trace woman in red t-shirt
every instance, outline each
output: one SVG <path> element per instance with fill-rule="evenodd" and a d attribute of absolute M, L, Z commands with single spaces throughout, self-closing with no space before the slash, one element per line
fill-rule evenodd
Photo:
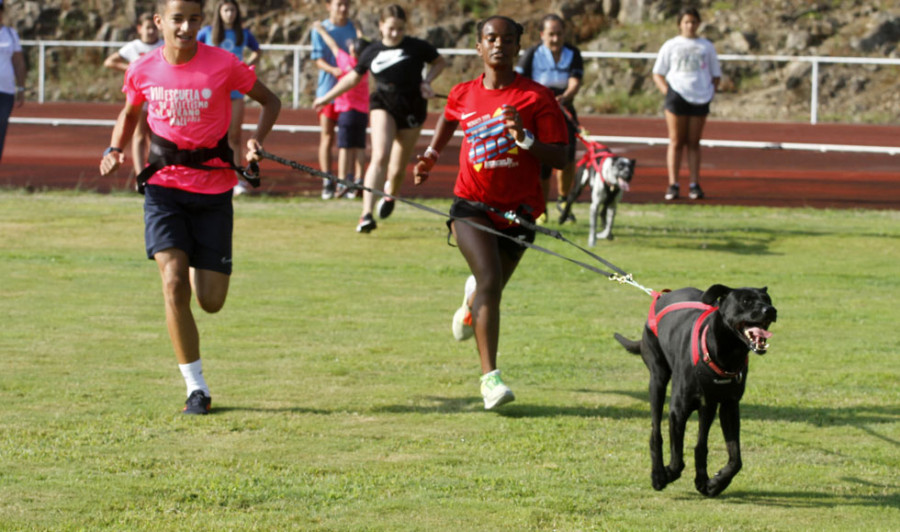
<path fill-rule="evenodd" d="M 501 293 L 523 255 L 525 247 L 515 240 L 534 241 L 534 232 L 508 221 L 494 211 L 511 211 L 533 219 L 543 214 L 545 204 L 540 181 L 540 164 L 560 168 L 565 165 L 566 127 L 562 113 L 551 91 L 514 71 L 523 27 L 507 17 L 493 16 L 479 24 L 477 50 L 484 62 L 484 73 L 476 79 L 459 84 L 451 90 L 446 107 L 436 126 L 434 138 L 423 156 L 419 156 L 415 169 L 415 184 L 424 182 L 458 125 L 464 127 L 464 139 L 460 153 L 460 168 L 454 191 L 456 198 L 450 210 L 450 228 L 472 273 L 466 282 L 463 304 L 454 315 L 452 329 L 456 340 L 465 340 L 474 334 L 481 361 L 481 388 L 486 410 L 514 400 L 514 393 L 502 382 L 496 363 L 499 334 Z M 488 227 L 504 234 L 507 238 L 480 229 L 472 224 Z"/>

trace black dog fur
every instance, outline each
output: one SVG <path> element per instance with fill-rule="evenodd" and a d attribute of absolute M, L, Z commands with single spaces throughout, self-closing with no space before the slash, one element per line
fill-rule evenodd
<path fill-rule="evenodd" d="M 661 294 L 654 307 L 657 313 L 673 303 L 692 301 L 719 307 L 705 321 L 708 326 L 707 342 L 709 356 L 715 365 L 732 377 L 726 378 L 716 373 L 702 360 L 695 366 L 692 361 L 692 340 L 694 323 L 702 313 L 703 309 L 679 309 L 658 317 L 658 337 L 647 323 L 641 341 L 629 340 L 616 332 L 615 337 L 629 352 L 641 355 L 650 372 L 649 390 L 651 410 L 650 454 L 652 465 L 651 481 L 654 489 L 660 490 L 679 478 L 684 467 L 683 451 L 686 422 L 694 410 L 699 411 L 699 433 L 695 453 L 695 488 L 704 495 L 714 497 L 726 488 L 741 468 L 739 403 L 745 388 L 749 350 L 763 355 L 767 350 L 768 327 L 776 321 L 777 313 L 765 288 L 731 288 L 717 284 L 702 292 L 694 287 Z M 728 463 L 710 479 L 707 472 L 708 436 L 717 408 L 728 454 Z M 670 448 L 670 464 L 663 466 L 661 420 L 666 391 L 670 378 L 672 382 L 669 416 Z"/>

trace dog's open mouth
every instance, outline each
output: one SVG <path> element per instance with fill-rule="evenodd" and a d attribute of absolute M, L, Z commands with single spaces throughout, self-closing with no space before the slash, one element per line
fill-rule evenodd
<path fill-rule="evenodd" d="M 766 354 L 768 347 L 768 340 L 773 334 L 767 330 L 768 324 L 744 324 L 741 329 L 748 343 L 751 350 L 758 354 Z"/>

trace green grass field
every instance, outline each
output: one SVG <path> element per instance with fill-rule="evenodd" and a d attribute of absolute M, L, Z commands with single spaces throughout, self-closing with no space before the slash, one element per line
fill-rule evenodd
<path fill-rule="evenodd" d="M 639 358 L 628 354 L 611 338 L 614 331 L 638 336 L 650 301 L 648 295 L 547 255 L 529 250 L 504 294 L 499 363 L 518 400 L 495 413 L 483 412 L 478 389 L 479 364 L 473 343 L 455 343 L 449 321 L 459 303 L 467 269 L 457 249 L 447 246 L 443 219 L 403 205 L 370 236 L 354 233 L 358 202 L 241 198 L 236 203 L 235 272 L 226 309 L 214 316 L 197 312 L 207 379 L 213 391 L 214 416 L 180 416 L 185 391 L 165 329 L 156 265 L 144 258 L 141 199 L 133 195 L 0 192 L 0 266 L 3 270 L 0 393 L 0 529 L 5 530 L 583 530 L 899 530 L 900 524 L 900 368 L 897 362 L 900 212 L 715 207 L 707 205 L 623 205 L 615 241 L 598 245 L 597 251 L 650 288 L 767 285 L 780 314 L 767 356 L 753 356 L 742 412 L 743 470 L 720 498 L 706 500 L 692 488 L 696 414 L 688 426 L 685 475 L 660 493 L 649 486 L 647 371 Z M 710 470 L 725 464 L 724 444 L 716 422 L 711 435 Z M 587 241 L 586 205 L 577 206 L 578 224 L 562 230 L 580 245 Z M 578 250 L 541 236 L 537 243 L 579 259 Z"/>

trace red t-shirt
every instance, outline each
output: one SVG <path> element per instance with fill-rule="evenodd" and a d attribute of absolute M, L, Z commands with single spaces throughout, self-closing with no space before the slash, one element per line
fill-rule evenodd
<path fill-rule="evenodd" d="M 464 139 L 460 153 L 460 169 L 453 193 L 460 198 L 484 203 L 502 211 L 517 210 L 521 205 L 529 206 L 535 219 L 545 211 L 545 204 L 540 181 L 540 162 L 530 151 L 519 148 L 500 120 L 502 105 L 510 105 L 518 110 L 524 127 L 543 143 L 567 143 L 568 137 L 563 115 L 555 98 L 549 89 L 521 75 L 509 86 L 503 89 L 489 90 L 483 86 L 483 75 L 473 80 L 456 85 L 450 92 L 444 114 L 446 120 L 459 122 L 463 129 Z M 491 216 L 496 222 L 503 218 Z"/>

